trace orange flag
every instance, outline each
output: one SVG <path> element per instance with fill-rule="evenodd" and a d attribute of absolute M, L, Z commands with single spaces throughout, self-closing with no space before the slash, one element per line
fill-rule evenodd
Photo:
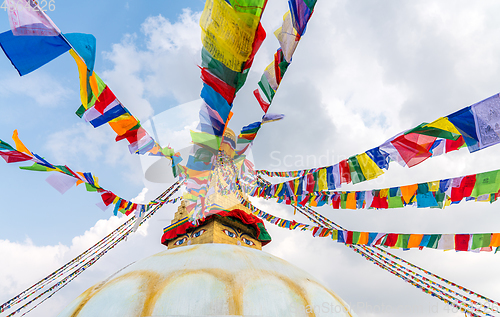
<path fill-rule="evenodd" d="M 33 156 L 32 154 L 25 146 L 21 141 L 18 136 L 18 131 L 16 130 L 18 129 L 14 130 L 12 138 L 14 141 L 16 146 L 16 150 L 20 152 L 22 152 L 31 156 Z"/>

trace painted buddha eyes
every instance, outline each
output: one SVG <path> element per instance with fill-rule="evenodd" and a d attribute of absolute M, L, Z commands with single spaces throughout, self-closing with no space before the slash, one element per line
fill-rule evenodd
<path fill-rule="evenodd" d="M 200 230 L 196 232 L 192 235 L 192 238 L 196 238 L 200 236 L 205 232 L 207 231 L 203 229 L 201 230 Z"/>
<path fill-rule="evenodd" d="M 187 239 L 186 237 L 183 238 L 175 242 L 174 245 L 181 245 L 188 240 Z"/>
<path fill-rule="evenodd" d="M 222 231 L 228 236 L 232 238 L 238 238 L 238 235 L 235 233 L 227 229 L 223 229 Z M 241 237 L 242 242 L 247 245 L 250 246 L 254 246 L 255 244 L 254 242 L 244 237 Z M 238 245 L 240 245 L 239 242 L 238 240 Z"/>
<path fill-rule="evenodd" d="M 245 238 L 242 238 L 243 242 L 248 245 L 251 246 L 255 245 L 253 242 Z"/>
<path fill-rule="evenodd" d="M 235 238 L 236 236 L 236 234 L 226 229 L 224 229 L 223 232 L 227 235 L 232 238 Z"/>

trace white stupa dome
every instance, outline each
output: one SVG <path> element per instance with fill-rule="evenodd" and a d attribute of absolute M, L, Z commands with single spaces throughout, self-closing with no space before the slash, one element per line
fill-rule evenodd
<path fill-rule="evenodd" d="M 327 316 L 356 316 L 344 301 L 306 272 L 281 259 L 260 250 L 228 244 L 198 244 L 164 251 L 130 265 L 119 271 L 106 280 L 91 287 L 77 298 L 58 315 L 62 317 L 79 317 L 196 316 Z"/>

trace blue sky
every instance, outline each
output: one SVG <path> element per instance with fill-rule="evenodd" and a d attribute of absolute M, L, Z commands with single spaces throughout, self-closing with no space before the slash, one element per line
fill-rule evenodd
<path fill-rule="evenodd" d="M 386 1 L 357 2 L 346 0 L 320 1 L 271 107 L 271 112 L 286 114 L 285 120 L 263 126 L 253 147 L 256 167 L 277 170 L 301 169 L 330 164 L 379 145 L 397 133 L 448 114 L 497 93 L 500 80 L 500 23 L 497 17 L 500 7 L 497 1 Z M 63 33 L 78 32 L 93 34 L 97 39 L 96 71 L 131 112 L 143 121 L 175 106 L 176 115 L 189 117 L 186 106 L 176 107 L 197 99 L 201 88 L 198 66 L 200 46 L 199 14 L 205 1 L 111 1 L 56 2 L 56 10 L 48 13 Z M 151 199 L 168 184 L 152 184 L 145 181 L 140 159 L 129 154 L 125 143 L 116 143 L 108 126 L 95 129 L 73 114 L 80 104 L 77 68 L 69 53 L 21 79 L 6 57 L 0 56 L 0 139 L 10 143 L 13 130 L 18 129 L 20 137 L 29 149 L 55 164 L 65 164 L 78 171 L 91 172 L 100 178 L 100 185 L 127 199 L 135 198 L 147 187 L 146 199 Z M 0 254 L 8 254 L 0 260 L 0 301 L 5 300 L 54 270 L 97 241 L 124 220 L 111 217 L 111 209 L 104 212 L 95 206 L 101 197 L 77 186 L 62 195 L 44 181 L 48 174 L 18 170 L 20 164 L 1 163 Z M 310 272 L 356 308 L 356 303 L 418 305 L 429 315 L 449 316 L 440 303 L 438 315 L 428 311 L 437 301 L 386 273 L 336 243 L 311 237 L 309 233 L 291 232 L 268 225 L 273 241 L 264 249 Z M 409 208 L 390 210 L 349 211 L 320 208 L 320 212 L 352 230 L 367 231 L 421 233 L 498 232 L 499 214 L 497 204 L 465 203 L 442 210 Z M 169 224 L 176 207 L 171 205 L 149 221 L 148 226 L 115 249 L 32 316 L 44 316 L 61 309 L 86 289 L 129 263 L 163 250 L 159 242 L 162 228 Z M 465 149 L 429 160 L 411 169 L 392 164 L 390 171 L 380 178 L 344 189 L 374 189 L 461 176 L 499 168 L 500 145 L 471 154 Z M 428 250 L 396 253 L 424 267 L 493 298 L 500 292 L 496 270 L 500 262 L 496 254 L 469 254 Z M 269 1 L 262 22 L 268 35 L 256 59 L 246 85 L 237 95 L 234 105 L 235 117 L 230 121 L 234 130 L 259 119 L 260 111 L 252 93 L 278 45 L 273 34 L 287 8 L 286 1 Z M 255 205 L 278 216 L 306 221 L 286 207 L 270 202 L 255 200 Z M 369 312 L 359 306 L 358 316 L 398 316 L 394 314 Z M 9 30 L 7 14 L 0 11 L 0 31 Z M 178 141 L 177 136 L 161 135 L 168 142 Z M 172 110 L 162 117 L 172 117 Z"/>

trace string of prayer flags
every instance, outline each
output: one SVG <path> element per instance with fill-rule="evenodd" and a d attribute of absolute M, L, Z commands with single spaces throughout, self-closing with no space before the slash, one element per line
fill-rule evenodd
<path fill-rule="evenodd" d="M 464 300 L 478 307 L 493 311 L 493 306 L 481 304 L 478 300 L 483 300 L 498 306 L 499 303 L 472 291 L 464 287 L 423 269 L 378 247 L 370 247 L 348 244 L 351 249 L 380 267 L 392 273 L 427 293 L 436 296 L 436 294 L 428 291 L 433 290 L 443 295 L 452 301 L 448 303 L 446 299 L 440 298 L 449 304 L 455 302 L 464 304 Z M 313 210 L 307 207 L 305 208 L 295 208 L 310 220 L 315 223 L 330 228 L 344 229 L 342 227 Z M 359 240 L 368 241 L 369 233 L 361 231 Z M 446 286 L 430 279 L 431 277 L 457 289 L 453 290 Z M 477 300 L 471 298 L 463 293 L 473 295 Z M 357 232 L 353 232 L 354 241 L 358 235 Z M 392 259 L 388 258 L 382 254 L 389 255 Z M 418 273 L 410 268 L 418 269 Z M 473 311 L 479 311 L 474 307 L 472 307 Z M 466 308 L 471 306 L 465 303 Z M 411 277 L 410 281 L 407 277 Z"/>
<path fill-rule="evenodd" d="M 302 35 L 304 34 L 307 24 L 313 12 L 317 0 L 288 0 L 290 10 L 283 16 L 283 22 L 281 27 L 277 29 L 274 33 L 281 47 L 274 53 L 274 59 L 266 68 L 258 85 L 266 97 L 269 102 L 264 101 L 258 89 L 254 91 L 254 95 L 265 113 L 266 113 L 271 103 L 285 73 L 292 60 L 293 53 L 294 53 Z"/>
<path fill-rule="evenodd" d="M 280 227 L 292 230 L 298 229 L 311 231 L 314 237 L 331 237 L 332 240 L 349 245 L 380 246 L 391 248 L 409 249 L 416 248 L 420 249 L 429 248 L 443 250 L 470 251 L 479 251 L 490 252 L 494 248 L 500 247 L 500 233 L 452 234 L 413 234 L 391 233 L 369 232 L 359 232 L 340 229 L 338 230 L 327 227 L 319 226 L 313 226 L 292 221 L 273 216 L 259 209 L 246 200 L 237 192 L 237 196 L 241 201 L 242 205 L 250 209 L 254 215 Z"/>
<path fill-rule="evenodd" d="M 32 166 L 23 166 L 19 169 L 48 172 L 54 171 L 59 173 L 54 174 L 50 174 L 46 181 L 53 187 L 62 194 L 69 190 L 73 186 L 81 184 L 85 184 L 86 190 L 90 192 L 98 192 L 101 196 L 104 205 L 108 206 L 115 203 L 115 214 L 119 211 L 127 215 L 136 210 L 144 210 L 149 206 L 157 205 L 160 202 L 155 200 L 145 204 L 136 204 L 121 198 L 112 192 L 101 187 L 98 182 L 98 178 L 89 173 L 75 172 L 67 166 L 59 165 L 53 165 L 38 155 L 29 151 L 19 138 L 16 129 L 13 135 L 16 145 L 17 150 L 4 141 L 0 140 L 0 156 L 8 163 L 30 161 L 34 162 Z M 172 200 L 173 203 L 178 200 Z"/>
<path fill-rule="evenodd" d="M 496 94 L 491 97 L 430 123 L 422 123 L 415 128 L 399 134 L 377 147 L 331 166 L 302 170 L 282 172 L 272 172 L 264 170 L 257 171 L 258 174 L 274 177 L 301 177 L 322 170 L 327 170 L 329 174 L 333 173 L 332 180 L 329 184 L 328 190 L 338 189 L 344 183 L 357 183 L 378 177 L 383 173 L 382 169 L 388 169 L 390 162 L 395 161 L 404 166 L 412 167 L 421 163 L 429 158 L 460 149 L 465 146 L 472 152 L 500 143 L 500 139 L 495 131 L 500 131 L 500 95 Z M 429 199 L 425 204 L 432 204 L 432 198 L 427 195 Z M 380 169 L 373 169 L 375 165 Z"/>
<path fill-rule="evenodd" d="M 305 31 L 305 27 L 313 11 L 316 0 L 289 0 L 290 11 L 284 15 L 282 26 L 274 32 L 274 33 L 280 44 L 280 48 L 275 52 L 273 61 L 266 67 L 258 85 L 268 100 L 265 101 L 258 88 L 253 91 L 255 97 L 265 114 L 261 121 L 262 124 L 268 122 L 277 121 L 283 118 L 284 115 L 271 114 L 267 116 L 270 105 L 286 71 L 291 62 L 293 54 L 301 37 Z M 244 127 L 238 139 L 238 143 L 242 145 L 237 151 L 238 155 L 242 155 L 251 149 L 253 141 L 257 134 L 258 130 L 253 133 L 248 133 Z"/>
<path fill-rule="evenodd" d="M 410 234 L 390 233 L 368 232 L 360 232 L 344 230 L 332 230 L 332 239 L 340 243 L 351 245 L 380 246 L 391 248 L 407 249 L 418 248 L 418 249 L 429 248 L 443 250 L 470 251 L 476 251 L 491 252 L 492 248 L 496 248 L 500 246 L 500 233 L 453 234 Z"/>
<path fill-rule="evenodd" d="M 251 147 L 253 141 L 257 135 L 258 132 L 264 123 L 268 123 L 277 121 L 281 120 L 286 116 L 283 114 L 265 113 L 260 122 L 255 122 L 243 127 L 237 139 L 237 145 L 240 145 L 237 148 L 237 154 L 240 156 L 244 155 Z"/>
<path fill-rule="evenodd" d="M 378 147 L 365 152 L 380 168 L 388 169 L 388 162 L 395 161 L 404 166 L 413 167 L 431 157 L 454 151 L 466 146 L 471 153 L 496 144 L 500 143 L 500 138 L 496 131 L 500 131 L 500 94 L 495 94 L 489 98 L 457 111 L 445 117 L 440 118 L 430 123 L 423 123 L 412 129 L 397 135 Z M 281 172 L 272 172 L 258 169 L 257 173 L 273 177 L 300 177 L 317 169 L 302 170 Z"/>
<path fill-rule="evenodd" d="M 103 125 L 107 123 L 114 130 L 117 135 L 116 140 L 117 142 L 124 139 L 128 140 L 130 153 L 155 155 L 156 156 L 164 156 L 172 159 L 174 168 L 178 163 L 173 161 L 173 154 L 178 155 L 178 153 L 172 153 L 172 155 L 164 155 L 161 148 L 140 124 L 140 122 L 125 108 L 107 85 L 94 73 L 98 88 L 98 96 L 91 91 L 89 97 L 93 96 L 87 106 L 82 105 L 76 113 L 80 115 L 95 128 Z M 78 56 L 74 56 L 76 60 L 80 60 Z"/>
<path fill-rule="evenodd" d="M 332 173 L 332 169 L 321 169 L 305 176 L 287 182 L 287 187 L 280 184 L 261 183 L 250 191 L 250 195 L 267 199 L 277 198 L 279 203 L 291 205 L 296 204 L 303 206 L 316 206 L 331 205 L 333 209 L 377 209 L 400 208 L 407 206 L 414 206 L 418 208 L 441 208 L 464 201 L 486 202 L 493 203 L 500 197 L 500 170 L 496 170 L 448 179 L 382 189 L 359 191 L 329 191 L 327 187 L 333 187 L 332 183 L 336 175 Z"/>
<path fill-rule="evenodd" d="M 380 254 L 375 252 L 370 248 L 348 245 L 351 249 L 362 256 L 367 260 L 397 277 L 423 291 L 423 292 L 439 299 L 445 303 L 463 312 L 468 313 L 472 316 L 482 313 L 488 316 L 492 316 L 486 312 L 488 310 L 492 312 L 494 311 L 494 307 L 484 305 L 477 301 L 471 299 L 458 292 L 454 291 L 427 278 L 411 270 L 400 264 L 390 260 Z M 457 288 L 462 291 L 465 289 L 461 286 L 457 286 Z M 382 249 L 378 248 L 378 251 L 384 251 Z"/>
<path fill-rule="evenodd" d="M 202 57 L 201 78 L 203 82 L 201 98 L 205 101 L 200 110 L 200 122 L 196 131 L 191 131 L 193 146 L 190 156 L 185 166 L 180 167 L 181 176 L 187 178 L 185 198 L 189 202 L 187 208 L 192 222 L 204 217 L 206 209 L 205 199 L 209 191 L 211 173 L 214 167 L 213 158 L 222 152 L 231 157 L 235 157 L 236 139 L 233 132 L 226 128 L 232 116 L 232 105 L 236 92 L 242 87 L 257 51 L 260 47 L 265 37 L 265 32 L 260 23 L 260 18 L 268 0 L 246 1 L 207 0 L 200 21 L 200 25 L 202 29 Z"/>
<path fill-rule="evenodd" d="M 254 122 L 242 128 L 241 132 L 238 137 L 238 140 L 243 139 L 247 141 L 252 141 L 255 137 L 258 131 L 261 127 L 262 122 Z"/>

